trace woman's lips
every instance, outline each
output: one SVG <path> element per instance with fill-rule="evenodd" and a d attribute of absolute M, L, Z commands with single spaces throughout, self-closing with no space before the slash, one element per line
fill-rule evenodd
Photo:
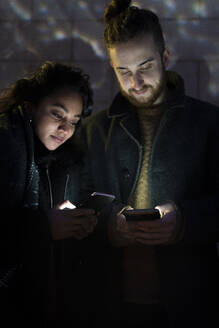
<path fill-rule="evenodd" d="M 54 140 L 56 142 L 59 144 L 63 143 L 65 139 L 63 138 L 51 135 L 51 136 Z"/>

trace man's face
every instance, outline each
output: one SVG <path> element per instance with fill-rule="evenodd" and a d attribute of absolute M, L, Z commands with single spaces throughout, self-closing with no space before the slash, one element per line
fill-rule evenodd
<path fill-rule="evenodd" d="M 114 70 L 118 80 L 122 94 L 133 104 L 137 107 L 149 107 L 158 104 L 163 100 L 165 85 L 165 68 L 168 62 L 169 53 L 167 49 L 164 52 L 162 58 L 151 36 L 145 36 L 127 42 L 118 44 L 114 47 L 109 49 L 109 53 L 111 60 L 111 64 Z"/>

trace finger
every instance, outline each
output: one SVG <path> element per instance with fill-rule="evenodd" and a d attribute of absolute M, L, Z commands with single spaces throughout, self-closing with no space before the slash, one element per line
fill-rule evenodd
<path fill-rule="evenodd" d="M 154 230 L 159 231 L 160 223 L 152 221 L 129 221 L 131 222 L 127 222 L 126 226 L 128 231 L 131 232 L 136 232 L 143 231 L 150 232 Z M 158 221 L 157 219 L 156 221 Z"/>
<path fill-rule="evenodd" d="M 153 228 L 149 227 L 142 227 L 136 230 L 136 232 L 149 233 L 158 233 L 165 234 L 172 233 L 174 230 L 174 226 L 172 225 L 167 225 L 165 226 L 161 226 Z"/>
<path fill-rule="evenodd" d="M 158 222 L 151 224 L 146 224 L 138 223 L 140 224 L 136 227 L 136 231 L 154 232 L 163 232 L 172 231 L 174 228 L 174 223 L 167 222 L 162 220 L 162 222 Z"/>
<path fill-rule="evenodd" d="M 89 227 L 91 226 L 95 227 L 97 223 L 97 219 L 95 217 L 87 218 L 84 219 L 80 217 L 78 219 L 78 217 L 76 218 L 67 218 L 61 222 L 59 222 L 59 229 L 63 231 L 72 230 Z"/>
<path fill-rule="evenodd" d="M 74 231 L 68 231 L 70 230 L 66 231 L 53 232 L 52 235 L 53 240 L 62 240 L 70 237 L 74 237 L 75 233 L 77 236 L 78 232 L 77 233 Z"/>
<path fill-rule="evenodd" d="M 98 221 L 96 216 L 91 216 L 87 217 L 79 217 L 77 221 L 79 222 L 80 226 L 84 227 L 87 226 L 91 226 L 95 227 L 96 226 Z"/>
<path fill-rule="evenodd" d="M 94 215 L 95 214 L 95 210 L 91 209 L 86 209 L 88 208 L 84 209 L 85 208 L 81 209 L 76 208 L 71 210 L 70 209 L 66 209 L 62 212 L 65 212 L 65 215 L 68 215 L 72 217 L 77 216 L 85 216 L 85 217 L 90 215 Z"/>
<path fill-rule="evenodd" d="M 74 204 L 72 204 L 69 200 L 65 200 L 65 201 L 61 203 L 56 206 L 57 209 L 61 209 L 62 210 L 66 208 L 71 209 L 72 209 L 76 208 Z"/>
<path fill-rule="evenodd" d="M 88 236 L 93 232 L 94 228 L 85 228 L 87 229 L 82 228 L 77 234 L 75 232 L 75 237 L 80 236 L 78 237 L 83 237 L 83 238 Z"/>
<path fill-rule="evenodd" d="M 122 222 L 121 220 L 120 224 L 117 225 L 117 230 L 123 233 L 134 233 L 138 231 L 139 230 L 138 227 L 138 222 L 126 222 L 128 221 Z"/>
<path fill-rule="evenodd" d="M 166 244 L 169 240 L 168 238 L 164 238 L 162 239 L 149 240 L 141 239 L 136 239 L 135 241 L 141 244 L 148 245 L 157 245 Z"/>
<path fill-rule="evenodd" d="M 118 230 L 123 227 L 123 226 L 126 222 L 126 219 L 124 215 L 120 214 L 118 217 L 117 215 L 116 226 Z"/>
<path fill-rule="evenodd" d="M 64 239 L 72 237 L 76 239 L 81 239 L 87 237 L 89 234 L 90 233 L 83 229 L 78 229 L 76 230 L 68 230 L 60 232 L 58 233 L 60 234 L 55 234 L 53 237 L 53 239 L 58 240 Z"/>
<path fill-rule="evenodd" d="M 86 221 L 90 224 L 95 224 L 96 225 L 98 221 L 98 220 L 97 216 L 94 216 L 93 215 L 85 217 L 83 221 Z"/>
<path fill-rule="evenodd" d="M 128 210 L 133 209 L 130 205 L 125 205 L 127 206 L 123 206 L 121 209 L 121 206 L 117 212 L 117 216 L 118 215 L 122 214 L 125 210 L 130 209 Z"/>
<path fill-rule="evenodd" d="M 169 239 L 171 235 L 170 233 L 144 233 L 146 232 L 142 233 L 138 232 L 139 233 L 128 234 L 131 236 L 135 238 L 136 239 L 148 240 L 165 239 Z"/>
<path fill-rule="evenodd" d="M 91 226 L 87 228 L 86 231 L 89 235 L 90 234 L 94 231 L 95 227 L 96 226 Z"/>
<path fill-rule="evenodd" d="M 81 240 L 87 237 L 89 235 L 84 233 L 83 234 L 74 236 L 75 239 L 77 240 Z"/>
<path fill-rule="evenodd" d="M 61 215 L 59 214 L 57 221 L 61 224 L 65 224 L 69 225 L 76 224 L 83 224 L 90 223 L 97 224 L 97 216 L 93 214 L 83 215 L 78 214 L 77 212 L 71 213 L 69 213 L 75 211 L 73 210 L 63 210 L 62 212 L 61 210 Z"/>

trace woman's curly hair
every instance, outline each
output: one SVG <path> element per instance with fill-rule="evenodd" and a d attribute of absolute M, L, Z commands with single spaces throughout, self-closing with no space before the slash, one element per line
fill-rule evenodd
<path fill-rule="evenodd" d="M 20 79 L 13 83 L 6 89 L 1 92 L 0 99 L 0 112 L 5 112 L 19 105 L 23 106 L 28 103 L 37 105 L 44 98 L 53 94 L 59 90 L 65 88 L 69 88 L 80 94 L 83 100 L 83 105 L 82 118 L 90 115 L 93 103 L 93 92 L 90 85 L 89 76 L 86 74 L 79 68 L 64 64 L 50 61 L 47 61 L 41 65 L 38 70 L 31 75 Z"/>

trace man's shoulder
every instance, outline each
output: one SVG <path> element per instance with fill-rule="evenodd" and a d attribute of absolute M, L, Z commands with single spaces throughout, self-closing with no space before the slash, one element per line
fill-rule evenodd
<path fill-rule="evenodd" d="M 85 127 L 89 127 L 95 125 L 104 124 L 104 122 L 106 122 L 110 120 L 110 118 L 108 116 L 108 109 L 103 109 L 105 110 L 101 110 L 97 112 L 96 112 L 90 116 L 85 119 L 83 123 L 83 124 Z"/>
<path fill-rule="evenodd" d="M 185 106 L 188 112 L 190 112 L 190 115 L 194 116 L 201 119 L 209 121 L 216 120 L 218 121 L 219 119 L 219 106 L 216 105 L 209 102 L 205 101 L 195 98 L 187 96 L 186 97 L 186 104 Z"/>
<path fill-rule="evenodd" d="M 190 97 L 186 97 L 186 107 L 185 105 L 187 120 L 188 118 L 192 121 L 197 123 L 195 124 L 199 124 L 204 127 L 204 126 L 208 126 L 212 128 L 218 127 L 219 123 L 219 107 L 209 102 L 205 101 L 195 98 Z"/>
<path fill-rule="evenodd" d="M 192 108 L 199 110 L 207 111 L 211 110 L 214 111 L 219 112 L 219 106 L 213 104 L 209 102 L 188 96 L 186 96 L 186 105 Z"/>

